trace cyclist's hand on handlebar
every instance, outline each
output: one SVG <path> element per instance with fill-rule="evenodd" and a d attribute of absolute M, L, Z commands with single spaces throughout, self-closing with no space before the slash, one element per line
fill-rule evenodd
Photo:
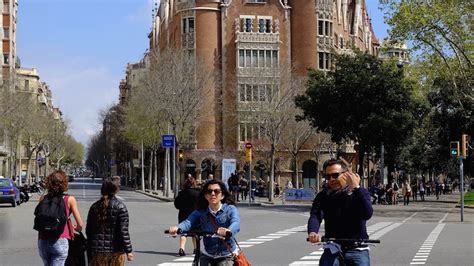
<path fill-rule="evenodd" d="M 168 231 L 169 231 L 169 234 L 174 236 L 175 235 L 177 234 L 178 228 L 177 226 L 171 226 Z"/>
<path fill-rule="evenodd" d="M 318 233 L 312 232 L 311 231 L 308 235 L 308 238 L 309 242 L 313 243 L 317 243 L 321 242 L 321 237 Z"/>
<path fill-rule="evenodd" d="M 226 228 L 222 227 L 219 227 L 217 231 L 217 235 L 221 236 L 222 237 L 226 237 L 226 233 L 229 232 L 230 232 L 230 230 Z"/>

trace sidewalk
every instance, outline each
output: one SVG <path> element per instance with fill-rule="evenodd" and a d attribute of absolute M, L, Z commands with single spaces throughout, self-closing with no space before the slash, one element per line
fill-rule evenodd
<path fill-rule="evenodd" d="M 255 197 L 255 202 L 249 203 L 248 198 L 244 201 L 240 201 L 236 202 L 237 206 L 297 206 L 311 206 L 312 201 L 284 201 L 283 197 L 274 197 L 273 203 L 268 201 L 270 200 L 266 197 Z M 449 203 L 456 204 L 456 207 L 459 208 L 460 197 L 459 190 L 450 194 L 441 195 L 437 200 L 435 195 L 425 196 L 425 202 L 430 202 Z M 162 190 L 160 190 L 151 192 L 147 189 L 146 192 L 123 186 L 122 185 L 122 189 L 131 191 L 135 191 L 144 195 L 160 200 L 168 202 L 174 202 L 174 194 L 171 190 L 169 197 L 164 196 Z M 399 204 L 395 206 L 403 206 L 403 200 L 404 199 L 400 198 Z M 463 206 L 466 208 L 474 208 L 474 206 Z M 421 202 L 419 195 L 417 202 Z M 410 203 L 413 204 L 412 198 L 410 198 Z M 380 205 L 383 206 L 393 206 L 395 205 Z"/>

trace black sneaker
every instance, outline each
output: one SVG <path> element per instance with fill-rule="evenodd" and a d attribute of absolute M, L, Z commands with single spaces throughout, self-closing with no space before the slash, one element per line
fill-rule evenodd
<path fill-rule="evenodd" d="M 184 250 L 181 248 L 180 248 L 178 252 L 178 255 L 181 256 L 185 256 L 186 255 Z"/>

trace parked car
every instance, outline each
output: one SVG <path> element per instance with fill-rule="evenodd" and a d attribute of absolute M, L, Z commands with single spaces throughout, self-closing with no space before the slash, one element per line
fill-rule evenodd
<path fill-rule="evenodd" d="M 8 178 L 0 178 L 0 203 L 9 203 L 14 207 L 15 207 L 21 203 L 20 200 L 20 192 L 18 188 L 17 188 L 12 180 Z"/>

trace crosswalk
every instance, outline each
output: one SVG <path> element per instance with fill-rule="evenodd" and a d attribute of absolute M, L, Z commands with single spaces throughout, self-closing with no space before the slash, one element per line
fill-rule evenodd
<path fill-rule="evenodd" d="M 250 248 L 251 247 L 278 239 L 284 237 L 300 232 L 305 232 L 307 227 L 306 223 L 305 225 L 298 226 L 279 231 L 265 235 L 254 238 L 248 239 L 244 241 L 239 241 L 239 244 L 242 249 Z M 171 262 L 169 262 L 158 264 L 158 266 L 191 266 L 194 258 L 193 256 L 186 256 L 181 258 L 176 259 Z"/>
<path fill-rule="evenodd" d="M 250 248 L 255 246 L 273 241 L 300 232 L 306 232 L 307 225 L 305 224 L 257 237 L 248 239 L 239 243 L 242 249 Z M 429 235 L 417 252 L 410 263 L 410 265 L 424 265 L 428 259 L 431 251 L 445 225 L 444 223 L 439 223 Z M 367 232 L 371 239 L 379 239 L 386 234 L 404 224 L 409 218 L 399 222 L 379 222 L 367 227 Z M 322 246 L 315 251 L 314 251 L 289 264 L 289 266 L 296 266 L 319 265 L 319 260 L 323 252 Z M 168 262 L 157 264 L 159 266 L 191 266 L 194 258 L 192 254 L 187 256 L 178 258 L 170 262 Z"/>

